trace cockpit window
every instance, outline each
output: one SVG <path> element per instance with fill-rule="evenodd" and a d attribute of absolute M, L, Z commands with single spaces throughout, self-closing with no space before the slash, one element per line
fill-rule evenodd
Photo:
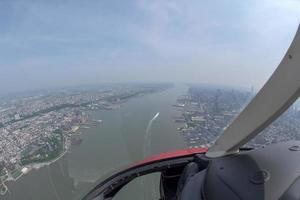
<path fill-rule="evenodd" d="M 300 2 L 295 0 L 213 1 L 202 2 L 195 0 L 181 1 L 139 0 L 41 1 L 0 0 L 0 199 L 15 200 L 66 200 L 81 199 L 100 181 L 118 171 L 157 154 L 185 149 L 210 147 L 229 124 L 251 100 L 272 74 L 291 42 L 300 20 Z M 246 146 L 257 148 L 276 142 L 300 139 L 300 120 L 299 103 L 295 103 L 291 108 Z M 152 176 L 139 179 L 122 189 L 116 199 L 158 199 L 159 173 Z"/>
<path fill-rule="evenodd" d="M 286 111 L 275 121 L 264 130 L 257 136 L 248 143 L 245 145 L 248 147 L 257 148 L 264 147 L 267 145 L 282 142 L 300 140 L 300 134 L 299 136 L 300 128 L 300 112 L 299 101 L 297 101 Z"/>

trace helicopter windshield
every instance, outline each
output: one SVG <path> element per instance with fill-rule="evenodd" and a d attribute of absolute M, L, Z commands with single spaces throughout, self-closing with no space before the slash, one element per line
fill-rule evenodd
<path fill-rule="evenodd" d="M 300 105 L 297 101 L 279 118 L 257 136 L 253 137 L 266 126 L 270 116 L 279 116 L 287 106 L 281 96 L 289 100 L 290 105 L 295 98 L 299 88 L 284 87 L 299 74 L 299 68 L 294 68 L 293 62 L 299 62 L 299 33 L 290 49 L 289 48 L 300 20 L 300 2 L 293 0 L 200 1 L 194 0 L 181 1 L 137 0 L 93 0 L 89 1 L 75 0 L 70 1 L 0 0 L 0 199 L 13 200 L 80 200 L 100 181 L 121 170 L 144 160 L 156 158 L 157 154 L 167 156 L 172 152 L 196 152 L 200 149 L 210 148 L 211 153 L 217 152 L 221 155 L 233 152 L 242 146 L 260 148 L 272 143 L 300 139 Z M 279 80 L 276 99 L 256 101 L 261 107 L 253 106 L 253 112 L 259 111 L 268 114 L 260 118 L 252 117 L 264 123 L 248 123 L 247 119 L 230 125 L 253 98 L 275 70 L 287 50 L 286 54 L 278 69 L 291 67 L 293 71 L 289 71 L 288 78 Z M 149 176 L 135 180 L 121 190 L 115 199 L 159 199 L 160 173 Z M 239 130 L 241 125 L 246 126 L 241 136 Z M 273 102 L 278 109 L 273 109 Z"/>

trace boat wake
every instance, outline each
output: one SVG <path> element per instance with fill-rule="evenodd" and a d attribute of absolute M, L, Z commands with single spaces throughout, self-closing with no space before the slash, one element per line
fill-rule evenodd
<path fill-rule="evenodd" d="M 154 116 L 149 122 L 147 126 L 145 135 L 144 136 L 144 141 L 143 156 L 146 157 L 147 155 L 147 149 L 148 151 L 151 145 L 151 128 L 154 121 L 156 120 L 160 113 L 158 111 Z"/>

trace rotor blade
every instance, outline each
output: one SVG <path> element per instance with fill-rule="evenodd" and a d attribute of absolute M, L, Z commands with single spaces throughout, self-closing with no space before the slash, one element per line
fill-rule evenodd
<path fill-rule="evenodd" d="M 254 98 L 247 106 L 224 131 L 222 135 L 217 140 L 213 146 L 209 150 L 206 155 L 209 157 L 217 157 L 237 152 L 239 148 L 259 133 L 281 115 L 300 95 L 300 25 L 291 45 L 283 59 L 275 71 L 267 82 Z"/>

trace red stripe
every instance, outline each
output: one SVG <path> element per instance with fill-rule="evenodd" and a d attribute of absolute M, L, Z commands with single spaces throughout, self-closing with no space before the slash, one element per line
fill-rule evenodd
<path fill-rule="evenodd" d="M 174 158 L 179 157 L 186 156 L 194 154 L 203 153 L 207 152 L 208 149 L 206 148 L 191 148 L 187 149 L 177 150 L 174 151 L 166 152 L 156 155 L 151 156 L 141 161 L 139 161 L 132 166 L 138 166 L 143 165 L 154 162 L 160 160 Z"/>

